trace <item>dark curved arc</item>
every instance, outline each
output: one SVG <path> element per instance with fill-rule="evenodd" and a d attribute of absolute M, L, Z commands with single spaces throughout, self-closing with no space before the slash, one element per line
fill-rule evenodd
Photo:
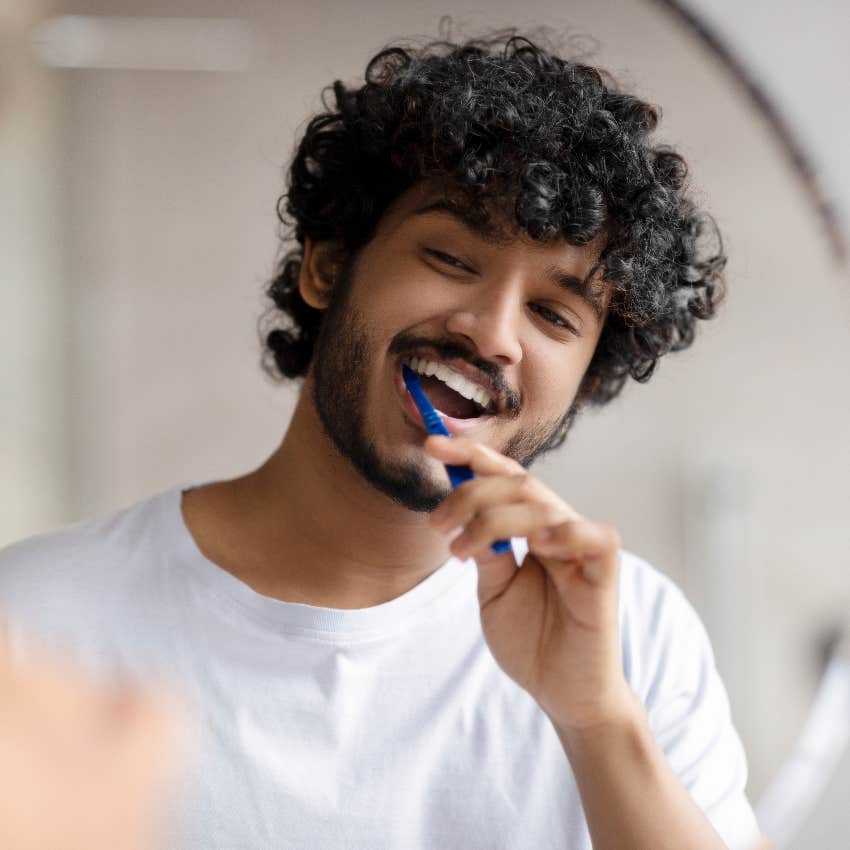
<path fill-rule="evenodd" d="M 718 58 L 737 83 L 741 86 L 771 128 L 792 168 L 798 176 L 825 229 L 831 247 L 836 260 L 843 265 L 847 264 L 850 251 L 833 206 L 822 190 L 815 168 L 776 105 L 763 87 L 754 78 L 736 53 L 720 36 L 716 31 L 680 0 L 649 0 L 664 9 L 691 31 L 708 51 Z"/>

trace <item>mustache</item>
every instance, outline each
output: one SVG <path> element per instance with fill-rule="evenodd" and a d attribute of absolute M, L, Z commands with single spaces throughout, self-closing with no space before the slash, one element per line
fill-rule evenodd
<path fill-rule="evenodd" d="M 394 339 L 389 348 L 390 354 L 402 356 L 411 355 L 418 349 L 425 347 L 432 348 L 443 358 L 464 360 L 485 375 L 505 400 L 504 406 L 507 413 L 516 415 L 520 407 L 520 396 L 506 381 L 500 369 L 489 361 L 480 357 L 466 346 L 454 339 L 435 340 L 406 333 L 401 333 Z"/>

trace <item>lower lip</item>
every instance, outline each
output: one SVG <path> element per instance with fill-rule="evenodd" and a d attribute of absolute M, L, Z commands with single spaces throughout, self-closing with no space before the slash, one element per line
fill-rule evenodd
<path fill-rule="evenodd" d="M 492 419 L 494 415 L 487 415 L 466 419 L 461 419 L 450 417 L 440 412 L 440 417 L 447 430 L 453 435 L 462 435 L 481 427 Z M 402 372 L 402 366 L 400 362 L 396 371 L 396 386 L 401 399 L 403 408 L 410 419 L 419 426 L 427 431 L 421 414 L 404 382 Z"/>

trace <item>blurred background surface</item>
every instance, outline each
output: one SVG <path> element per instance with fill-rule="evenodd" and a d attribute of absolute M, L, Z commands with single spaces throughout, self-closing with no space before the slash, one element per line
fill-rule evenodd
<path fill-rule="evenodd" d="M 0 544 L 123 505 L 168 487 L 234 476 L 258 465 L 278 444 L 293 408 L 298 387 L 274 384 L 262 374 L 256 324 L 266 305 L 262 292 L 279 250 L 275 205 L 298 132 L 320 104 L 320 90 L 335 79 L 360 80 L 368 57 L 391 40 L 435 38 L 444 12 L 460 36 L 508 25 L 529 29 L 544 24 L 570 37 L 567 49 L 603 66 L 664 111 L 659 138 L 677 145 L 690 162 L 693 187 L 720 224 L 729 256 L 727 302 L 690 351 L 664 358 L 649 385 L 631 385 L 605 410 L 584 414 L 563 449 L 535 469 L 582 513 L 618 525 L 626 545 L 681 584 L 706 622 L 751 764 L 750 796 L 756 801 L 787 755 L 808 711 L 823 665 L 823 648 L 849 613 L 850 420 L 846 375 L 850 359 L 850 279 L 828 228 L 783 147 L 742 86 L 664 4 L 640 0 L 536 0 L 521 9 L 507 0 L 421 4 L 182 0 L 81 0 L 75 3 L 6 0 L 0 12 L 0 346 Z M 778 74 L 775 102 L 810 156 L 820 192 L 832 203 L 839 229 L 850 220 L 849 172 L 839 167 L 850 132 L 850 114 L 842 100 L 850 82 L 847 9 L 837 0 L 804 12 L 789 2 L 707 3 L 694 3 L 771 93 Z M 824 804 L 793 846 L 799 850 L 843 845 L 850 823 L 840 799 Z"/>

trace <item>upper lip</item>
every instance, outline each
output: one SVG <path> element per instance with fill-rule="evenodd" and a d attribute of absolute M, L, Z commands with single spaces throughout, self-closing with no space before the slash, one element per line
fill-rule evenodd
<path fill-rule="evenodd" d="M 504 401 L 504 394 L 493 382 L 489 377 L 467 362 L 459 358 L 445 358 L 428 349 L 419 349 L 403 356 L 402 360 L 408 360 L 414 357 L 424 359 L 447 366 L 484 390 L 491 400 L 486 410 L 490 411 L 501 412 Z"/>

